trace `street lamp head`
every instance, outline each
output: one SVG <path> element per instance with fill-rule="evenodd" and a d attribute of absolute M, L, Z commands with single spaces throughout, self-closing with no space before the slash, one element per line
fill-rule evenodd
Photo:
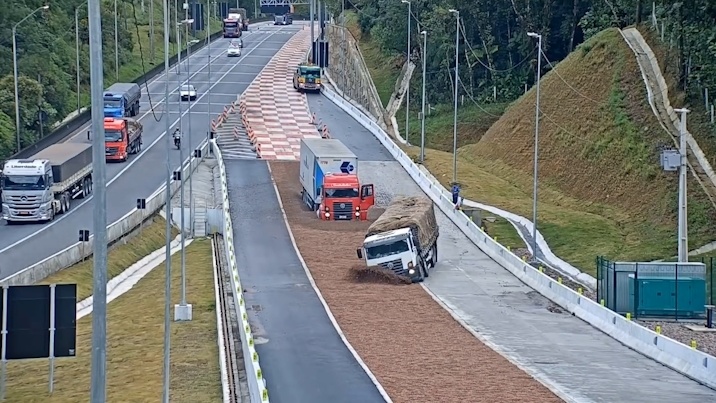
<path fill-rule="evenodd" d="M 526 34 L 530 37 L 535 38 L 541 38 L 541 35 L 537 33 L 533 32 L 529 32 Z"/>
<path fill-rule="evenodd" d="M 44 5 L 46 6 L 42 6 L 41 9 L 46 10 L 50 8 L 50 6 L 48 5 Z"/>
<path fill-rule="evenodd" d="M 424 30 L 419 33 L 422 35 L 427 35 L 427 31 Z"/>
<path fill-rule="evenodd" d="M 455 14 L 459 14 L 459 11 L 455 9 L 449 9 L 448 11 L 451 13 Z"/>
<path fill-rule="evenodd" d="M 405 4 L 409 4 L 412 3 L 408 0 L 402 0 L 401 2 Z"/>

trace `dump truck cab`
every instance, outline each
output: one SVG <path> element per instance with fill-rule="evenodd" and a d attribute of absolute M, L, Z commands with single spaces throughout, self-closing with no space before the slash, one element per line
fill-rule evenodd
<path fill-rule="evenodd" d="M 356 250 L 359 259 L 364 259 L 367 267 L 378 267 L 392 272 L 397 275 L 408 277 L 414 282 L 420 282 L 429 276 L 428 268 L 434 268 L 438 259 L 437 242 L 439 235 L 439 230 L 432 201 L 424 197 L 398 197 L 386 209 L 384 213 L 368 228 L 362 247 Z"/>
<path fill-rule="evenodd" d="M 135 154 L 141 149 L 141 143 L 142 125 L 138 121 L 131 119 L 104 118 L 105 145 L 105 153 L 107 161 L 126 161 L 130 154 Z"/>
<path fill-rule="evenodd" d="M 297 66 L 293 76 L 293 88 L 299 91 L 320 91 L 322 87 L 321 68 L 317 65 L 304 63 Z"/>
<path fill-rule="evenodd" d="M 361 185 L 357 174 L 329 173 L 324 176 L 323 185 L 321 192 L 321 197 L 320 216 L 322 220 L 367 220 L 367 213 L 369 208 L 374 205 L 374 186 L 371 184 Z"/>

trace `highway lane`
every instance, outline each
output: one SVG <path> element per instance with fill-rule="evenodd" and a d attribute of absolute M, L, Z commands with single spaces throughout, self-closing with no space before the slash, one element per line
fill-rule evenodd
<path fill-rule="evenodd" d="M 275 403 L 317 403 L 330 402 L 353 403 L 375 403 L 384 401 L 377 388 L 342 341 L 313 289 L 297 256 L 285 224 L 266 161 L 256 160 L 226 160 L 226 164 L 236 256 L 252 328 L 263 373 L 266 379 L 271 401 Z"/>
<path fill-rule="evenodd" d="M 440 229 L 439 247 L 440 260 L 435 270 L 423 284 L 436 295 L 471 327 L 544 379 L 583 402 L 695 402 L 716 401 L 716 392 L 630 349 L 573 315 L 549 309 L 555 305 L 524 284 L 478 249 L 444 214 L 437 210 Z M 308 95 L 308 105 L 317 118 L 328 126 L 332 137 L 341 140 L 363 161 L 381 161 L 385 155 L 392 157 L 372 134 L 349 115 L 324 96 Z M 360 174 L 372 177 L 378 194 L 387 191 L 407 195 L 423 194 L 397 161 L 381 164 L 380 172 L 368 172 L 364 164 Z"/>
<path fill-rule="evenodd" d="M 301 26 L 276 28 L 271 26 L 251 33 L 244 38 L 245 47 L 241 58 L 229 58 L 224 55 L 229 39 L 212 43 L 212 55 L 220 58 L 212 61 L 211 75 L 203 68 L 208 60 L 208 53 L 192 59 L 191 71 L 198 72 L 193 78 L 200 97 L 191 105 L 192 115 L 191 128 L 184 122 L 185 134 L 190 129 L 193 134 L 191 149 L 195 147 L 205 138 L 208 129 L 206 95 L 211 89 L 212 115 L 219 113 L 225 104 L 235 99 L 238 93 L 243 92 L 257 74 L 276 52 L 290 37 L 289 33 L 299 30 Z M 166 153 L 171 152 L 174 165 L 179 166 L 179 152 L 173 148 L 168 150 L 163 139 L 165 120 L 158 122 L 149 114 L 141 118 L 144 128 L 144 140 L 143 151 L 123 164 L 108 164 L 107 170 L 109 182 L 108 193 L 108 222 L 113 222 L 134 208 L 137 198 L 147 197 L 164 183 Z M 91 229 L 92 197 L 84 201 L 76 200 L 72 211 L 47 224 L 0 225 L 0 278 L 4 278 L 57 252 L 74 243 L 79 229 Z M 167 104 L 154 104 L 158 110 L 168 107 L 171 112 L 168 116 L 173 130 L 178 122 L 178 98 L 173 94 Z M 163 81 L 155 81 L 149 90 L 163 97 Z M 82 130 L 70 141 L 86 141 L 86 130 Z M 175 89 L 177 78 L 169 76 L 170 83 Z M 185 104 L 183 115 L 188 112 Z"/>

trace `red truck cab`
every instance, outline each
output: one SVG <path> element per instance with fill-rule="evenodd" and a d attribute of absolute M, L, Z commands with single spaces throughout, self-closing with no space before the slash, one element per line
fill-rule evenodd
<path fill-rule="evenodd" d="M 135 154 L 141 150 L 141 146 L 142 124 L 135 120 L 126 118 L 104 118 L 105 144 L 105 153 L 107 161 L 119 161 L 123 162 L 127 160 L 130 154 Z"/>
<path fill-rule="evenodd" d="M 367 220 L 368 209 L 374 205 L 374 184 L 361 185 L 356 174 L 334 173 L 328 173 L 324 178 L 321 196 L 321 206 L 319 209 L 321 220 Z"/>

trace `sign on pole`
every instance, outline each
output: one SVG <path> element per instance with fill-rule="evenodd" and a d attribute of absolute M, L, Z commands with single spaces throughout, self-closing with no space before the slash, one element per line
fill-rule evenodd
<path fill-rule="evenodd" d="M 49 392 L 53 392 L 54 376 L 54 358 L 74 357 L 76 353 L 76 308 L 77 288 L 76 284 L 51 284 L 49 285 L 5 286 L 0 289 L 2 318 L 2 336 L 0 342 L 0 350 L 2 365 L 0 377 L 0 399 L 4 399 L 6 382 L 7 361 L 14 360 L 49 358 Z"/>

